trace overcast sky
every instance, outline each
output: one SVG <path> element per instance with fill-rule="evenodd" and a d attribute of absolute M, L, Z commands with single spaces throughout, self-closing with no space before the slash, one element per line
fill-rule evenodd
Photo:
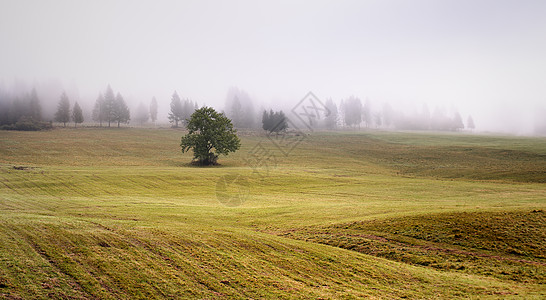
<path fill-rule="evenodd" d="M 228 88 L 234 85 L 246 91 L 258 101 L 266 103 L 295 103 L 309 91 L 324 99 L 330 97 L 337 101 L 352 95 L 369 99 L 379 107 L 384 102 L 421 105 L 426 102 L 432 108 L 438 104 L 458 108 L 465 119 L 470 112 L 480 129 L 529 132 L 538 107 L 546 107 L 546 1 L 513 0 L 397 1 L 67 1 L 0 0 L 0 83 L 8 87 L 16 78 L 32 82 L 59 79 L 65 87 L 79 90 L 79 97 L 93 100 L 108 84 L 131 100 L 149 102 L 153 95 L 166 106 L 174 89 L 183 97 L 222 108 Z"/>

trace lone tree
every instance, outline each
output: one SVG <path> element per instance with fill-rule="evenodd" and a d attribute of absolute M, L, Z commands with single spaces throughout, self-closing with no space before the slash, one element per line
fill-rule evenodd
<path fill-rule="evenodd" d="M 194 112 L 191 116 L 187 126 L 189 133 L 181 138 L 181 144 L 183 154 L 193 148 L 194 156 L 193 163 L 200 165 L 215 165 L 220 154 L 226 155 L 230 152 L 234 152 L 240 148 L 240 140 L 237 136 L 231 120 L 222 113 L 218 113 L 212 107 L 202 107 Z"/>
<path fill-rule="evenodd" d="M 81 107 L 79 106 L 78 102 L 75 102 L 72 113 L 72 120 L 73 120 L 75 124 L 75 128 L 78 123 L 83 123 L 84 119 Z"/>
<path fill-rule="evenodd" d="M 57 112 L 55 114 L 55 121 L 62 123 L 63 123 L 64 127 L 66 127 L 66 123 L 70 121 L 70 105 L 69 100 L 66 94 L 66 93 L 63 92 L 60 99 L 58 106 Z"/>

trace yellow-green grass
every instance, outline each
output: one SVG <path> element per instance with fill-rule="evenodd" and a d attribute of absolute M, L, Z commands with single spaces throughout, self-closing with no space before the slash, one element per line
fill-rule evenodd
<path fill-rule="evenodd" d="M 316 239 L 317 230 L 344 238 L 345 227 L 357 224 L 376 224 L 358 227 L 358 234 L 391 237 L 393 230 L 407 232 L 416 225 L 444 229 L 426 231 L 439 236 L 445 235 L 444 216 L 464 212 L 468 214 L 511 214 L 546 209 L 545 169 L 546 139 L 535 138 L 378 132 L 311 133 L 286 156 L 265 136 L 257 134 L 243 135 L 241 151 L 220 159 L 221 166 L 201 168 L 190 166 L 191 154 L 181 154 L 179 144 L 183 131 L 167 129 L 104 129 L 83 128 L 33 132 L 0 132 L 0 297 L 157 298 L 169 297 L 216 298 L 228 297 L 251 298 L 338 298 L 377 297 L 450 298 L 476 296 L 521 297 L 542 297 L 545 293 L 541 280 L 528 273 L 517 277 L 494 273 L 514 270 L 503 265 L 495 270 L 501 257 L 520 259 L 521 254 L 486 249 L 488 255 L 464 269 L 442 268 L 397 256 L 380 255 Z M 225 177 L 238 178 L 244 185 L 227 186 L 227 195 L 237 195 L 237 189 L 244 189 L 242 206 L 224 206 L 217 197 L 218 184 Z M 252 162 L 252 150 L 260 144 L 274 156 L 274 164 L 256 169 Z M 407 234 L 413 245 L 433 241 L 435 247 L 450 249 L 454 246 Z M 543 272 L 544 264 L 522 264 L 523 272 Z M 472 242 L 491 245 L 491 239 L 484 237 Z M 524 259 L 544 263 L 544 257 L 535 256 Z M 476 246 L 458 245 L 467 250 L 475 251 Z M 357 246 L 365 246 L 366 241 L 357 241 Z M 437 260 L 452 260 L 438 255 Z M 524 238 L 520 246 L 529 246 Z M 427 259 L 435 255 L 426 251 Z"/>

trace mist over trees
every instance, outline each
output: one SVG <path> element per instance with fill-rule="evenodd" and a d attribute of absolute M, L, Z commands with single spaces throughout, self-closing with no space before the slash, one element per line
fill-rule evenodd
<path fill-rule="evenodd" d="M 183 98 L 175 91 L 170 98 L 170 106 L 168 99 L 152 97 L 149 103 L 145 100 L 137 101 L 133 97 L 128 103 L 121 93 L 113 90 L 109 84 L 95 99 L 81 100 L 78 93 L 73 90 L 64 91 L 61 85 L 54 81 L 50 84 L 42 85 L 39 90 L 27 84 L 19 83 L 9 90 L 0 85 L 0 125 L 4 129 L 17 129 L 34 130 L 51 127 L 48 123 L 53 121 L 61 123 L 65 126 L 70 122 L 83 125 L 86 118 L 97 126 L 120 127 L 131 122 L 143 126 L 150 121 L 154 124 L 169 121 L 173 127 L 185 127 L 188 119 L 198 106 L 195 102 L 187 98 Z M 272 128 L 270 123 L 282 113 L 287 125 L 289 119 L 296 129 L 309 127 L 314 129 L 341 130 L 371 129 L 394 130 L 473 131 L 477 128 L 473 116 L 463 115 L 452 106 L 448 108 L 442 105 L 429 106 L 425 103 L 418 105 L 400 105 L 400 103 L 378 102 L 366 97 L 364 102 L 357 95 L 341 99 L 326 98 L 323 118 L 308 116 L 304 121 L 296 119 L 291 112 L 293 108 L 290 103 L 282 105 L 271 105 L 257 102 L 244 90 L 237 87 L 230 87 L 225 95 L 223 113 L 231 119 L 235 129 L 264 129 L 271 132 Z M 543 126 L 538 117 L 533 128 L 537 134 L 541 134 Z M 267 106 L 273 106 L 273 110 L 269 109 L 263 110 Z M 134 115 L 128 107 L 134 107 Z M 159 108 L 171 109 L 162 112 Z"/>
<path fill-rule="evenodd" d="M 149 120 L 150 117 L 149 112 L 147 106 L 144 105 L 143 102 L 140 102 L 138 107 L 137 108 L 134 120 L 141 125 L 145 123 Z"/>
<path fill-rule="evenodd" d="M 104 97 L 101 92 L 96 100 L 93 110 L 92 115 L 92 120 L 99 123 L 99 126 L 102 127 L 102 122 L 106 120 L 107 119 L 105 107 L 105 101 Z"/>
<path fill-rule="evenodd" d="M 151 121 L 155 124 L 156 120 L 157 120 L 158 109 L 158 105 L 157 101 L 155 97 L 153 97 L 150 103 L 150 109 L 149 109 Z"/>
<path fill-rule="evenodd" d="M 353 127 L 358 126 L 359 128 L 362 121 L 362 107 L 361 100 L 356 97 L 352 96 L 342 101 L 341 105 L 344 116 L 343 120 L 346 126 Z"/>
<path fill-rule="evenodd" d="M 72 119 L 75 124 L 74 123 L 75 128 L 77 124 L 80 124 L 84 122 L 83 112 L 80 106 L 76 100 L 72 112 Z"/>
<path fill-rule="evenodd" d="M 331 130 L 336 129 L 338 125 L 338 112 L 337 105 L 333 102 L 334 101 L 330 98 L 326 100 L 325 105 L 329 113 L 325 118 L 324 123 L 324 127 Z"/>
<path fill-rule="evenodd" d="M 257 115 L 254 106 L 254 102 L 248 94 L 247 92 L 236 87 L 233 87 L 228 90 L 226 97 L 224 111 L 227 117 L 231 119 L 233 124 L 235 128 L 246 128 L 248 129 L 257 127 Z"/>
<path fill-rule="evenodd" d="M 24 92 L 18 95 L 11 94 L 6 91 L 0 90 L 0 129 L 11 130 L 38 130 L 51 128 L 51 123 L 42 122 L 42 108 L 35 87 L 29 92 Z"/>
<path fill-rule="evenodd" d="M 98 122 L 101 127 L 103 122 L 107 123 L 110 128 L 112 123 L 117 123 L 117 127 L 120 127 L 120 124 L 127 124 L 130 120 L 130 111 L 123 97 L 119 92 L 114 97 L 114 92 L 110 86 L 108 85 L 104 94 L 99 94 L 94 106 L 92 115 L 92 119 L 97 122 Z"/>
<path fill-rule="evenodd" d="M 66 127 L 66 122 L 67 124 L 70 120 L 70 103 L 68 98 L 65 92 L 63 92 L 62 96 L 61 94 L 60 100 L 58 104 L 57 113 L 56 111 L 54 120 L 57 122 L 63 123 L 63 127 Z"/>
<path fill-rule="evenodd" d="M 265 109 L 262 115 L 262 128 L 270 133 L 275 132 L 277 133 L 285 131 L 288 127 L 287 119 L 283 111 L 276 111 L 270 110 L 268 113 Z"/>
<path fill-rule="evenodd" d="M 174 125 L 172 126 L 178 129 L 180 121 L 184 126 L 188 124 L 187 123 L 190 117 L 197 108 L 197 104 L 190 100 L 186 98 L 182 101 L 180 98 L 176 91 L 175 91 L 171 97 L 170 110 L 168 117 L 170 123 Z"/>

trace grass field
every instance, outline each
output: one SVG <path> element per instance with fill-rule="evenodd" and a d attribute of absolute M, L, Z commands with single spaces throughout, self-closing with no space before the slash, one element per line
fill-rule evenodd
<path fill-rule="evenodd" d="M 287 155 L 265 136 L 249 133 L 242 135 L 242 149 L 220 160 L 221 166 L 200 168 L 189 165 L 191 154 L 181 154 L 179 144 L 183 131 L 168 129 L 115 129 L 81 128 L 34 132 L 0 131 L 0 298 L 238 298 L 457 298 L 480 297 L 507 298 L 545 298 L 546 290 L 546 138 L 383 132 L 317 132 L 304 137 Z M 270 163 L 257 167 L 248 160 L 255 156 L 256 145 L 269 154 Z"/>

